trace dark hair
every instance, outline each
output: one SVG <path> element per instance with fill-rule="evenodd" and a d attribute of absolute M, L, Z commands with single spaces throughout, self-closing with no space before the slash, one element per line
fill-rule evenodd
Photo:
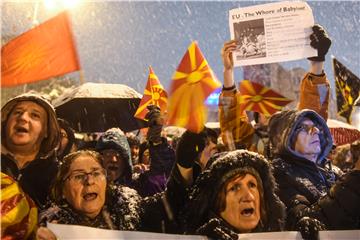
<path fill-rule="evenodd" d="M 259 123 L 260 114 L 257 112 L 253 112 L 253 117 L 255 122 L 258 123 Z"/>
<path fill-rule="evenodd" d="M 140 146 L 140 141 L 138 137 L 134 135 L 129 135 L 128 137 L 127 135 L 127 140 L 130 147 L 135 146 Z"/>
<path fill-rule="evenodd" d="M 81 156 L 88 156 L 92 158 L 97 162 L 103 167 L 103 163 L 102 165 L 103 160 L 102 156 L 97 152 L 89 150 L 81 150 L 69 154 L 64 157 L 62 163 L 60 164 L 56 178 L 53 184 L 52 191 L 52 197 L 54 201 L 58 204 L 61 204 L 63 199 L 63 189 L 65 180 L 65 176 L 69 175 L 69 170 L 71 166 L 74 161 L 75 160 Z"/>
<path fill-rule="evenodd" d="M 139 163 L 143 163 L 143 157 L 144 153 L 148 148 L 149 150 L 149 146 L 147 142 L 144 142 L 140 144 L 139 149 L 139 156 L 138 161 Z"/>
<path fill-rule="evenodd" d="M 267 222 L 267 217 L 265 208 L 264 195 L 264 191 L 262 181 L 258 173 L 255 169 L 247 167 L 245 167 L 239 171 L 236 171 L 236 174 L 226 179 L 220 188 L 219 193 L 218 191 L 217 197 L 214 203 L 214 207 L 215 213 L 219 215 L 220 217 L 220 213 L 224 211 L 226 207 L 226 196 L 227 192 L 226 191 L 228 184 L 234 180 L 239 177 L 244 178 L 246 174 L 250 174 L 250 175 L 254 176 L 257 182 L 257 186 L 260 196 L 260 209 L 261 219 L 260 217 L 261 222 Z"/>
<path fill-rule="evenodd" d="M 68 140 L 68 144 L 65 147 L 62 153 L 58 156 L 60 160 L 66 155 L 70 153 L 72 147 L 75 143 L 75 135 L 74 131 L 71 126 L 69 122 L 63 119 L 59 118 L 57 118 L 57 119 L 60 129 L 64 129 L 67 135 Z"/>
<path fill-rule="evenodd" d="M 354 142 L 350 145 L 350 149 L 352 156 L 353 162 L 354 164 L 359 160 L 360 156 L 360 140 L 358 140 Z M 359 98 L 360 100 L 360 97 Z"/>

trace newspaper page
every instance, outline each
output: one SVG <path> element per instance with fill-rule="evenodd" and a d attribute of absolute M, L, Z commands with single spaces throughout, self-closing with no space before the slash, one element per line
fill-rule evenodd
<path fill-rule="evenodd" d="M 310 36 L 314 22 L 312 11 L 306 2 L 295 1 L 293 2 L 277 2 L 266 4 L 234 9 L 229 11 L 229 22 L 231 38 L 238 41 L 237 49 L 233 54 L 234 62 L 234 66 L 240 66 L 279 62 L 294 60 L 316 56 L 318 51 L 310 46 Z"/>

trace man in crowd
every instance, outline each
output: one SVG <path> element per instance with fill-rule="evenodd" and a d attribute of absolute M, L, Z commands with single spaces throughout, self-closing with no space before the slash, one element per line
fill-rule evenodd
<path fill-rule="evenodd" d="M 1 154 L 1 171 L 17 180 L 22 189 L 32 198 L 40 209 L 45 207 L 50 189 L 50 185 L 57 172 L 57 163 L 55 155 L 55 150 L 58 144 L 60 131 L 53 106 L 44 98 L 39 95 L 31 93 L 26 93 L 9 100 L 1 110 L 1 127 L 2 125 L 1 140 L 2 145 Z"/>
<path fill-rule="evenodd" d="M 111 128 L 106 131 L 98 140 L 96 144 L 96 149 L 103 157 L 104 162 L 104 166 L 107 172 L 107 176 L 109 181 L 115 184 L 121 184 L 127 186 L 132 186 L 132 164 L 129 144 L 125 135 L 120 129 L 116 128 Z"/>
<path fill-rule="evenodd" d="M 359 165 L 352 171 L 340 178 L 339 175 L 326 157 L 331 150 L 332 146 L 332 137 L 324 119 L 314 111 L 305 109 L 299 110 L 284 111 L 274 114 L 269 121 L 269 135 L 274 156 L 273 165 L 275 178 L 279 186 L 279 197 L 284 202 L 287 207 L 287 228 L 291 230 L 295 229 L 299 220 L 304 217 L 310 217 L 318 219 L 329 229 L 359 229 L 360 209 L 357 204 L 360 202 L 360 170 Z M 322 228 L 319 225 L 318 230 Z"/>

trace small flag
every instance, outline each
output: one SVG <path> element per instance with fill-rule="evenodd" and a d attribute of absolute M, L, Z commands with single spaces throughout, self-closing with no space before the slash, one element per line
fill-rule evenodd
<path fill-rule="evenodd" d="M 168 125 L 173 125 L 186 128 L 191 131 L 198 133 L 203 129 L 207 116 L 207 112 L 204 103 L 206 99 L 213 91 L 221 86 L 208 64 L 196 42 L 193 42 L 189 47 L 172 78 L 172 80 L 168 110 Z"/>
<path fill-rule="evenodd" d="M 10 87 L 42 80 L 72 72 L 80 69 L 77 53 L 71 30 L 71 25 L 66 11 L 62 13 L 15 38 L 2 47 L 1 52 L 1 87 Z"/>
<path fill-rule="evenodd" d="M 149 74 L 147 83 L 143 96 L 141 100 L 138 108 L 134 116 L 140 119 L 144 119 L 146 114 L 148 113 L 147 105 L 155 105 L 159 107 L 163 113 L 166 111 L 167 107 L 167 94 L 160 82 L 158 78 L 151 67 L 149 67 Z"/>
<path fill-rule="evenodd" d="M 243 110 L 258 112 L 263 114 L 266 116 L 270 116 L 274 113 L 281 110 L 284 106 L 293 101 L 281 95 L 273 90 L 258 83 L 252 82 L 248 80 L 243 80 L 240 84 L 240 88 L 239 90 L 241 94 L 239 99 L 240 107 L 240 112 L 245 111 Z"/>
<path fill-rule="evenodd" d="M 355 101 L 358 98 L 360 89 L 360 79 L 354 74 L 335 58 L 333 58 L 333 68 L 334 72 L 336 89 L 337 107 L 338 114 L 346 119 L 349 124 L 351 124 L 351 116 L 353 109 Z"/>

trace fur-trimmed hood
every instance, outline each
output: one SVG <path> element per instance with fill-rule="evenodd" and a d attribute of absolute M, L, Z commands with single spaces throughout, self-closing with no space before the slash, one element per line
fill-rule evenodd
<path fill-rule="evenodd" d="M 32 93 L 25 93 L 15 97 L 11 99 L 2 107 L 1 112 L 1 126 L 3 130 L 1 135 L 2 141 L 4 143 L 5 136 L 5 132 L 6 125 L 9 115 L 14 108 L 19 102 L 26 101 L 31 101 L 36 103 L 43 107 L 47 113 L 48 117 L 47 130 L 47 137 L 43 141 L 41 145 L 39 154 L 37 155 L 41 158 L 45 158 L 50 156 L 56 148 L 59 142 L 60 133 L 60 129 L 57 120 L 54 108 L 48 100 L 38 94 Z M 9 150 L 2 144 L 2 153 L 5 149 L 5 153 Z"/>
<path fill-rule="evenodd" d="M 283 111 L 275 114 L 270 118 L 268 128 L 270 143 L 271 141 L 272 150 L 275 155 L 294 155 L 298 157 L 302 158 L 302 156 L 295 152 L 291 147 L 291 142 L 295 136 L 298 125 L 306 118 L 310 119 L 317 125 L 322 127 L 324 133 L 320 136 L 321 152 L 318 157 L 318 163 L 321 164 L 329 153 L 331 151 L 333 143 L 331 134 L 329 129 L 324 119 L 314 111 L 307 109 L 302 110 L 293 110 Z"/>
<path fill-rule="evenodd" d="M 219 154 L 216 158 L 206 169 L 197 179 L 191 190 L 189 204 L 186 209 L 187 214 L 186 218 L 188 229 L 186 229 L 189 233 L 193 232 L 202 225 L 208 222 L 213 216 L 213 210 L 218 193 L 226 179 L 223 178 L 229 178 L 232 174 L 240 171 L 246 168 L 252 168 L 258 173 L 262 181 L 264 193 L 264 205 L 267 218 L 267 222 L 262 221 L 262 227 L 258 226 L 256 231 L 280 231 L 284 222 L 285 214 L 285 208 L 283 204 L 275 193 L 277 187 L 273 176 L 271 166 L 267 160 L 262 155 L 245 150 L 238 150 Z"/>

